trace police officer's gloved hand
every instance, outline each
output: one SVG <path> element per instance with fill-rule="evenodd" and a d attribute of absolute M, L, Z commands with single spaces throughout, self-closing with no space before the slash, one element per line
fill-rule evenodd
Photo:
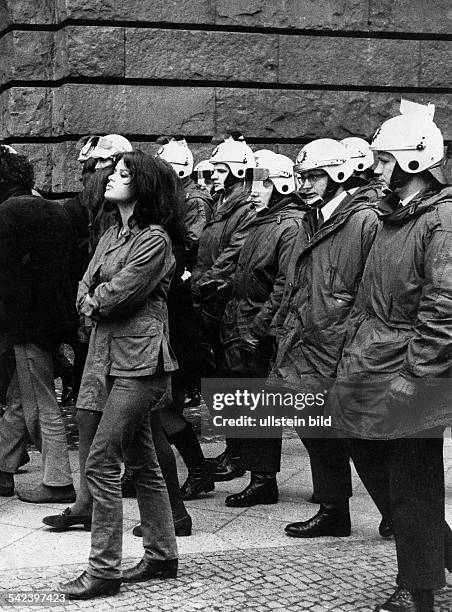
<path fill-rule="evenodd" d="M 393 379 L 387 391 L 387 402 L 393 404 L 406 404 L 413 401 L 416 395 L 416 387 L 415 382 L 400 375 Z"/>

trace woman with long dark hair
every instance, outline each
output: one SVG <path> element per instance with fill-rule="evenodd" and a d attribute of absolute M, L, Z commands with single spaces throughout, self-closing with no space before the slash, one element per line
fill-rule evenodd
<path fill-rule="evenodd" d="M 118 221 L 102 237 L 79 287 L 77 301 L 79 312 L 90 317 L 96 322 L 92 333 L 80 391 L 78 408 L 98 409 L 102 414 L 87 460 L 85 472 L 93 502 L 91 549 L 88 567 L 77 579 L 61 585 L 60 589 L 70 598 L 87 598 L 117 594 L 121 581 L 133 582 L 177 576 L 177 549 L 168 493 L 156 456 L 150 421 L 151 412 L 163 405 L 169 395 L 170 372 L 178 368 L 169 344 L 166 299 L 175 266 L 172 241 L 179 242 L 181 238 L 177 216 L 178 194 L 177 178 L 167 164 L 141 152 L 133 152 L 120 157 L 108 182 L 105 193 L 106 200 L 117 209 Z M 137 495 L 143 535 L 144 556 L 137 566 L 121 573 L 122 532 L 121 465 L 123 461 L 134 470 Z"/>

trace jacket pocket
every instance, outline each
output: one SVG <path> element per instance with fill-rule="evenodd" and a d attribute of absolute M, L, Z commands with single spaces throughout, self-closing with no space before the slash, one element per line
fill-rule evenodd
<path fill-rule="evenodd" d="M 118 334 L 112 335 L 110 345 L 110 351 L 111 369 L 116 370 L 137 372 L 157 367 L 161 343 L 162 338 L 157 329 L 149 331 L 146 335 L 130 335 Z"/>

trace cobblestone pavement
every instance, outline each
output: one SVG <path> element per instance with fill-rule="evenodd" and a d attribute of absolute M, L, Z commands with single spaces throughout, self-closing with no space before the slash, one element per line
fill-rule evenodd
<path fill-rule="evenodd" d="M 371 547 L 365 543 L 351 547 L 334 544 L 319 546 L 309 543 L 307 546 L 254 549 L 197 555 L 184 555 L 181 559 L 178 579 L 157 580 L 139 584 L 122 586 L 120 594 L 114 597 L 85 602 L 67 602 L 48 608 L 44 606 L 38 609 L 61 610 L 76 610 L 92 608 L 96 610 L 116 610 L 187 611 L 205 610 L 223 612 L 236 612 L 243 610 L 262 612 L 274 610 L 323 612 L 328 611 L 372 611 L 375 603 L 384 601 L 393 589 L 394 549 L 390 544 L 382 542 Z M 85 566 L 52 567 L 27 569 L 16 572 L 0 572 L 0 590 L 23 591 L 32 590 L 53 591 L 59 581 L 74 578 Z M 452 588 L 447 587 L 436 594 L 436 611 L 451 612 Z M 30 609 L 14 605 L 15 610 Z M 3 603 L 1 609 L 13 609 Z"/>

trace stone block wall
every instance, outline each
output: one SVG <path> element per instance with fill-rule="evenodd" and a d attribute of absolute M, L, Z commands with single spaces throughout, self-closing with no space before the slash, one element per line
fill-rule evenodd
<path fill-rule="evenodd" d="M 448 141 L 452 141 L 452 4 L 447 0 L 256 0 L 29 0 L 0 0 L 0 139 L 28 154 L 36 163 L 39 186 L 48 191 L 69 192 L 79 189 L 79 174 L 75 145 L 83 134 L 116 132 L 124 135 L 145 150 L 152 150 L 155 138 L 162 134 L 184 134 L 199 160 L 212 150 L 211 138 L 233 128 L 242 130 L 252 147 L 266 147 L 294 156 L 302 144 L 315 137 L 370 136 L 382 121 L 397 112 L 400 96 L 420 102 L 432 101 L 437 105 L 436 118 Z"/>

